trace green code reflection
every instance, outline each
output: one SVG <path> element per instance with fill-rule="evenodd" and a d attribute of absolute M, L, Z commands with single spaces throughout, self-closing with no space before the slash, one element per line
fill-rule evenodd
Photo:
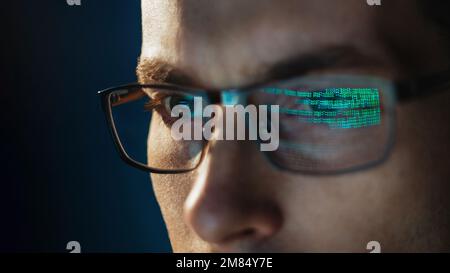
<path fill-rule="evenodd" d="M 263 92 L 274 95 L 286 96 L 291 97 L 294 103 L 290 102 L 288 108 L 280 104 L 280 113 L 285 114 L 298 116 L 299 122 L 304 122 L 318 124 L 324 124 L 334 129 L 340 129 L 361 128 L 379 125 L 381 121 L 380 101 L 379 90 L 376 88 L 328 88 L 323 90 L 313 91 L 292 90 L 277 88 L 265 88 Z"/>

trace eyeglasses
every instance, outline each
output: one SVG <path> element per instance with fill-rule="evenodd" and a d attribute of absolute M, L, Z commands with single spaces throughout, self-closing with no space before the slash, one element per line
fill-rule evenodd
<path fill-rule="evenodd" d="M 305 76 L 279 82 L 232 90 L 240 103 L 259 105 L 279 105 L 279 146 L 277 150 L 263 153 L 269 162 L 281 170 L 310 174 L 333 174 L 358 170 L 376 165 L 384 161 L 389 155 L 395 141 L 395 110 L 398 102 L 444 90 L 449 86 L 450 71 L 408 81 L 396 82 L 374 76 L 336 74 Z M 192 171 L 199 166 L 205 156 L 208 140 L 175 140 L 171 135 L 171 125 L 178 119 L 171 116 L 171 109 L 177 105 L 192 107 L 194 97 L 201 97 L 205 104 L 226 104 L 224 94 L 231 90 L 202 90 L 170 84 L 130 84 L 111 88 L 99 92 L 109 128 L 120 157 L 129 165 L 151 173 L 172 174 Z"/>

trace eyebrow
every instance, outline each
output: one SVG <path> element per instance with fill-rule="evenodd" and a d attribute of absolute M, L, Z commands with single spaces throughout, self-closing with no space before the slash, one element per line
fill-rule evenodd
<path fill-rule="evenodd" d="M 270 67 L 265 75 L 265 80 L 284 80 L 292 77 L 304 75 L 316 71 L 320 70 L 340 67 L 344 67 L 357 64 L 361 65 L 365 62 L 372 63 L 376 62 L 353 46 L 341 46 L 339 47 L 333 47 L 319 50 L 305 54 L 298 55 L 279 62 Z"/>
<path fill-rule="evenodd" d="M 186 73 L 167 62 L 159 59 L 141 58 L 143 59 L 139 59 L 137 69 L 136 67 L 136 72 L 139 82 L 144 84 L 153 83 L 169 83 L 173 84 L 191 86 L 195 86 L 195 81 L 186 74 Z"/>
<path fill-rule="evenodd" d="M 343 67 L 370 60 L 370 58 L 354 47 L 350 46 L 339 46 L 319 50 L 305 54 L 300 54 L 281 60 L 275 64 L 269 65 L 262 71 L 265 71 L 262 76 L 252 82 L 248 85 L 260 84 L 268 82 L 287 79 L 292 77 L 299 76 L 315 71 L 328 68 Z M 165 61 L 157 59 L 144 58 L 140 59 L 136 70 L 138 78 L 140 83 L 167 83 L 190 87 L 198 87 L 199 85 L 196 81 L 185 72 Z M 372 64 L 376 60 L 371 60 Z"/>

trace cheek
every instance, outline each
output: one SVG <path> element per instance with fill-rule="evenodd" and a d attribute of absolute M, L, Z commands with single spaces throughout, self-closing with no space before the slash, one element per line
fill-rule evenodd
<path fill-rule="evenodd" d="M 183 216 L 184 210 L 184 204 L 193 184 L 194 178 L 195 180 L 194 174 L 180 174 L 170 175 L 152 174 L 151 177 L 153 188 L 156 198 L 160 207 L 163 218 L 166 225 L 170 241 L 174 252 L 183 252 L 202 251 L 199 249 L 193 249 L 197 241 L 194 235 L 186 224 Z"/>
<path fill-rule="evenodd" d="M 160 115 L 153 113 L 152 118 L 150 124 L 150 128 L 147 141 L 147 158 L 149 166 L 153 166 L 163 168 L 168 168 L 168 157 L 174 153 L 169 150 L 172 148 L 171 144 L 172 140 L 171 139 L 170 128 L 165 124 Z"/>
<path fill-rule="evenodd" d="M 152 167 L 166 170 L 189 169 L 194 168 L 199 162 L 201 158 L 201 154 L 203 145 L 202 141 L 187 141 L 183 140 L 179 141 L 174 140 L 171 135 L 171 128 L 167 123 L 166 124 L 158 113 L 154 113 L 152 117 L 147 143 L 147 157 L 148 165 Z"/>
<path fill-rule="evenodd" d="M 283 236 L 279 237 L 282 244 L 291 245 L 297 251 L 347 251 L 364 252 L 367 242 L 380 238 L 379 236 L 372 236 L 375 230 L 380 227 L 379 217 L 386 211 L 377 201 L 382 201 L 378 188 L 376 176 L 372 179 L 368 179 L 366 173 L 362 175 L 347 175 L 340 178 L 326 178 L 300 177 L 288 179 L 283 183 L 284 187 L 280 189 L 280 193 L 283 197 L 283 204 L 287 219 Z"/>
<path fill-rule="evenodd" d="M 337 176 L 319 178 L 307 176 L 290 177 L 283 180 L 282 187 L 278 187 L 279 192 L 287 219 L 285 228 L 280 239 L 280 243 L 309 251 L 339 251 L 366 252 L 366 246 L 369 241 L 375 240 L 380 242 L 384 250 L 405 247 L 412 229 L 421 224 L 420 220 L 424 213 L 424 201 L 414 181 L 402 176 L 399 170 L 401 162 L 395 154 L 385 164 L 369 170 Z M 405 244 L 401 246 L 396 244 L 400 242 Z"/>

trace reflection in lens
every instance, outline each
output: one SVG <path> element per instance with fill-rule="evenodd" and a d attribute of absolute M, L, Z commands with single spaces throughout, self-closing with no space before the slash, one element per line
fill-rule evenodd
<path fill-rule="evenodd" d="M 383 158 L 392 139 L 393 115 L 393 90 L 389 84 L 382 80 L 355 76 L 338 76 L 322 80 L 318 77 L 308 81 L 289 82 L 283 85 L 266 88 L 262 88 L 253 98 L 256 103 L 280 106 L 280 145 L 277 151 L 266 153 L 270 160 L 281 167 L 296 171 L 325 172 L 331 172 L 354 168 L 373 163 Z"/>

